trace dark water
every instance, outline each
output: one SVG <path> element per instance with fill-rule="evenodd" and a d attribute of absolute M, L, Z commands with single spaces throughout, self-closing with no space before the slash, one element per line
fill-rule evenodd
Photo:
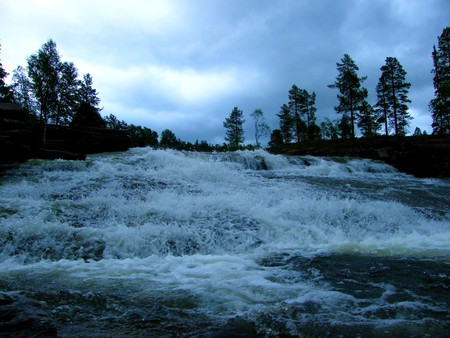
<path fill-rule="evenodd" d="M 449 182 L 440 180 L 422 180 L 398 173 L 389 166 L 366 160 L 336 160 L 316 158 L 287 158 L 260 152 L 208 155 L 144 149 L 134 149 L 126 153 L 90 157 L 86 162 L 54 161 L 31 162 L 2 180 L 0 187 L 0 288 L 3 294 L 39 301 L 39 308 L 56 326 L 60 336 L 302 336 L 311 337 L 358 336 L 445 337 L 450 330 L 450 244 Z"/>

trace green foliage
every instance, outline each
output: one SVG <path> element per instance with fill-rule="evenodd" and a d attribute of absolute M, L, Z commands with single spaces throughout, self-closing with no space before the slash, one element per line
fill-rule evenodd
<path fill-rule="evenodd" d="M 166 129 L 162 131 L 160 139 L 159 146 L 163 148 L 167 148 L 176 149 L 180 147 L 181 141 L 177 139 L 174 133 L 170 130 Z"/>
<path fill-rule="evenodd" d="M 408 107 L 407 103 L 411 102 L 407 96 L 411 84 L 406 82 L 406 72 L 396 58 L 392 57 L 386 57 L 386 63 L 381 68 L 382 73 L 377 86 L 377 95 L 376 112 L 381 115 L 381 119 L 385 124 L 385 133 L 388 134 L 388 125 L 394 128 L 395 135 L 405 135 L 410 121 L 412 118 L 408 112 Z"/>
<path fill-rule="evenodd" d="M 340 63 L 337 63 L 337 69 L 339 73 L 334 84 L 329 85 L 328 87 L 334 89 L 338 89 L 340 94 L 336 95 L 339 101 L 339 105 L 335 107 L 335 111 L 342 114 L 346 121 L 341 121 L 341 135 L 347 136 L 347 128 L 350 127 L 350 136 L 353 140 L 355 136 L 355 129 L 356 113 L 360 108 L 368 96 L 368 91 L 360 85 L 368 78 L 366 77 L 358 77 L 357 72 L 359 69 L 355 63 L 348 54 L 345 54 Z"/>
<path fill-rule="evenodd" d="M 321 130 L 319 126 L 314 123 L 314 124 L 309 125 L 307 128 L 307 133 L 308 141 L 316 141 L 321 139 Z"/>
<path fill-rule="evenodd" d="M 105 126 L 105 122 L 100 115 L 97 109 L 91 105 L 83 101 L 78 107 L 76 111 L 75 115 L 71 122 L 71 126 L 78 127 L 83 127 L 104 128 Z"/>
<path fill-rule="evenodd" d="M 281 148 L 284 144 L 283 140 L 283 136 L 281 130 L 277 129 L 276 129 L 274 130 L 273 130 L 270 136 L 270 140 L 268 143 L 270 149 L 275 150 Z"/>
<path fill-rule="evenodd" d="M 350 117 L 346 114 L 344 114 L 337 124 L 337 132 L 340 138 L 343 139 L 353 139 L 354 135 L 354 131 L 353 126 L 352 126 Z"/>
<path fill-rule="evenodd" d="M 100 99 L 98 97 L 98 92 L 92 87 L 93 83 L 93 81 L 92 76 L 88 73 L 84 75 L 83 74 L 83 79 L 80 83 L 80 86 L 78 90 L 78 94 L 80 103 L 86 103 L 94 107 L 99 111 L 102 109 L 98 108 L 98 107 L 100 103 Z"/>
<path fill-rule="evenodd" d="M 378 116 L 376 115 L 374 110 L 370 104 L 364 101 L 357 115 L 358 117 L 358 126 L 362 133 L 363 137 L 371 137 L 377 135 L 378 131 L 381 127 Z"/>
<path fill-rule="evenodd" d="M 291 111 L 288 105 L 284 104 L 283 104 L 280 109 L 280 113 L 276 115 L 279 117 L 280 121 L 280 132 L 282 136 L 284 144 L 285 143 L 290 143 L 293 139 L 292 135 L 292 131 L 294 124 L 294 120 L 291 114 Z"/>
<path fill-rule="evenodd" d="M 28 73 L 31 83 L 31 88 L 37 101 L 39 112 L 39 116 L 41 123 L 47 124 L 57 108 L 58 97 L 57 93 L 59 76 L 60 62 L 60 57 L 57 51 L 55 42 L 51 39 L 46 42 L 36 54 L 31 55 L 28 59 Z"/>
<path fill-rule="evenodd" d="M 243 116 L 243 112 L 236 107 L 234 107 L 228 118 L 226 118 L 223 124 L 224 128 L 226 128 L 226 135 L 225 140 L 228 141 L 230 150 L 235 150 L 239 149 L 240 145 L 245 141 L 244 133 L 243 124 L 245 120 Z"/>
<path fill-rule="evenodd" d="M 122 120 L 123 121 L 119 121 L 115 115 L 111 114 L 110 115 L 105 117 L 104 120 L 106 125 L 104 126 L 108 129 L 125 130 L 129 128 L 126 122 Z"/>
<path fill-rule="evenodd" d="M 38 111 L 36 99 L 33 95 L 31 88 L 31 83 L 28 77 L 24 68 L 19 66 L 13 71 L 12 82 L 12 87 L 13 99 L 12 101 L 18 105 L 28 114 L 30 118 L 38 117 Z"/>
<path fill-rule="evenodd" d="M 79 106 L 79 102 L 77 93 L 79 82 L 77 78 L 78 76 L 78 71 L 72 62 L 64 62 L 59 65 L 59 78 L 57 86 L 57 102 L 56 109 L 52 117 L 53 122 L 56 124 L 68 125 L 72 120 L 74 112 Z"/>
<path fill-rule="evenodd" d="M 126 128 L 130 136 L 130 141 L 131 147 L 144 147 L 148 146 L 153 147 L 158 147 L 158 134 L 150 129 L 145 127 L 137 126 L 132 124 Z M 122 121 L 115 125 L 119 125 L 119 129 L 123 128 L 125 123 Z M 115 118 L 115 116 L 110 114 L 110 118 L 113 117 Z M 108 124 L 108 119 L 107 122 Z"/>
<path fill-rule="evenodd" d="M 322 136 L 322 139 L 334 140 L 338 139 L 338 130 L 337 123 L 333 123 L 329 118 L 325 118 L 325 120 L 321 123 L 320 127 Z"/>
<path fill-rule="evenodd" d="M 431 101 L 429 106 L 432 113 L 433 123 L 432 121 L 433 134 L 450 134 L 450 27 L 446 27 L 438 38 L 438 49 L 434 45 L 432 55 L 434 68 L 431 72 L 434 74 L 433 81 L 435 92 L 435 97 Z"/>
<path fill-rule="evenodd" d="M 308 137 L 308 133 L 307 131 L 310 126 L 314 125 L 315 121 L 315 114 L 316 110 L 315 105 L 315 98 L 316 96 L 314 92 L 310 95 L 306 89 L 300 89 L 294 84 L 289 91 L 289 103 L 288 105 L 290 110 L 292 122 L 293 132 L 297 141 L 298 142 L 305 141 Z"/>

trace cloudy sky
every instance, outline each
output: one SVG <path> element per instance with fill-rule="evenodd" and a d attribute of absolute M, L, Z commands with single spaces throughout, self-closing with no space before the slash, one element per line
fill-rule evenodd
<path fill-rule="evenodd" d="M 0 59 L 9 74 L 19 65 L 26 66 L 26 58 L 35 52 L 50 38 L 55 41 L 62 60 L 73 62 L 81 74 L 90 73 L 100 97 L 104 115 L 113 114 L 126 122 L 149 127 L 159 133 L 167 127 L 183 140 L 192 141 L 204 139 L 211 143 L 224 143 L 223 121 L 237 105 L 246 116 L 246 141 L 253 142 L 251 112 L 258 108 L 262 109 L 269 125 L 274 129 L 278 127 L 277 114 L 281 105 L 288 102 L 288 90 L 294 85 L 316 92 L 317 120 L 319 124 L 326 116 L 335 120 L 336 91 L 326 87 L 334 82 L 337 74 L 336 65 L 345 53 L 349 54 L 360 68 L 359 76 L 369 76 L 365 84 L 369 91 L 371 104 L 375 101 L 375 87 L 380 75 L 380 68 L 388 56 L 396 57 L 407 72 L 407 80 L 413 84 L 410 91 L 411 131 L 417 126 L 430 132 L 431 119 L 427 104 L 433 96 L 431 51 L 443 29 L 450 24 L 450 1 L 446 0 L 157 0 L 132 0 L 122 1 L 100 0 L 0 0 L 0 43 L 2 47 Z"/>

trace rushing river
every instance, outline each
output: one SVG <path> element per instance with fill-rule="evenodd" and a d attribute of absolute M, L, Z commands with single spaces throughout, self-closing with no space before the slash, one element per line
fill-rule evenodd
<path fill-rule="evenodd" d="M 418 179 L 398 172 L 388 165 L 368 160 L 275 156 L 262 151 L 225 154 L 187 153 L 140 148 L 123 153 L 91 156 L 85 161 L 29 161 L 0 180 L 0 291 L 24 296 L 42 303 L 43 309 L 56 323 L 60 336 L 198 336 L 202 337 L 261 336 L 446 336 L 450 330 L 450 181 L 435 179 Z"/>

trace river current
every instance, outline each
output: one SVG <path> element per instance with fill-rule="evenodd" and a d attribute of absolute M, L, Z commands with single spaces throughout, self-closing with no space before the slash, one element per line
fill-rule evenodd
<path fill-rule="evenodd" d="M 29 161 L 0 179 L 0 291 L 39 301 L 57 326 L 59 335 L 66 337 L 90 336 L 179 336 L 183 337 L 278 336 L 362 336 L 446 336 L 450 330 L 450 181 L 435 179 L 419 179 L 398 172 L 386 164 L 363 159 L 341 159 L 272 155 L 263 151 L 208 154 L 138 148 L 126 152 L 90 156 L 86 161 Z"/>

